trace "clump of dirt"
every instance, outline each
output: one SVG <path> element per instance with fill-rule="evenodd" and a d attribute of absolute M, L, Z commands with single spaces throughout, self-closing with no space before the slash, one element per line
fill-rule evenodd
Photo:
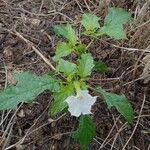
<path fill-rule="evenodd" d="M 16 31 L 19 33 L 26 39 L 30 41 L 48 60 L 53 60 L 50 58 L 54 55 L 56 43 L 60 40 L 55 35 L 53 31 L 54 24 L 70 22 L 79 29 L 79 22 L 81 15 L 85 12 L 90 11 L 100 16 L 100 20 L 102 24 L 109 6 L 121 7 L 130 11 L 134 18 L 132 23 L 127 25 L 126 28 L 128 40 L 122 41 L 115 41 L 107 37 L 103 37 L 95 41 L 88 49 L 92 54 L 94 58 L 105 62 L 109 67 L 109 72 L 106 74 L 93 73 L 89 83 L 93 85 L 99 85 L 108 90 L 120 94 L 125 94 L 128 98 L 134 107 L 135 117 L 135 124 L 132 126 L 128 125 L 122 117 L 113 109 L 109 110 L 106 105 L 103 99 L 99 98 L 93 107 L 93 118 L 96 123 L 97 133 L 96 137 L 91 144 L 89 148 L 91 150 L 110 150 L 121 149 L 126 145 L 125 149 L 136 149 L 145 150 L 149 148 L 149 126 L 149 95 L 150 87 L 149 83 L 145 84 L 139 78 L 143 67 L 142 58 L 147 54 L 144 51 L 150 43 L 149 22 L 149 2 L 143 0 L 139 2 L 131 0 L 111 0 L 94 1 L 86 0 L 59 0 L 55 1 L 41 0 L 32 1 L 24 0 L 2 0 L 0 4 L 0 89 L 2 90 L 10 84 L 15 84 L 12 78 L 14 71 L 30 71 L 39 75 L 52 71 L 50 67 L 41 59 L 30 45 L 12 33 Z M 70 135 L 77 127 L 78 123 L 78 119 L 62 113 L 55 120 L 49 116 L 49 108 L 51 107 L 52 93 L 46 91 L 38 97 L 37 100 L 30 104 L 21 104 L 16 111 L 9 111 L 1 112 L 0 133 L 0 148 L 5 149 L 30 150 L 28 149 L 45 150 L 79 150 L 80 148 L 79 143 L 73 140 Z M 88 37 L 82 37 L 82 40 L 86 43 L 90 42 L 89 41 Z"/>

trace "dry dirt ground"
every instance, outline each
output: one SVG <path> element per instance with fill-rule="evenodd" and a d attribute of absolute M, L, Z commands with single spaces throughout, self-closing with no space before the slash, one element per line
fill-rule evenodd
<path fill-rule="evenodd" d="M 94 73 L 89 81 L 92 84 L 98 84 L 110 91 L 124 94 L 128 97 L 134 108 L 135 116 L 135 125 L 129 126 L 121 116 L 114 109 L 109 110 L 103 100 L 99 99 L 93 108 L 93 117 L 96 123 L 97 130 L 97 134 L 90 146 L 88 150 L 146 150 L 150 149 L 150 94 L 150 84 L 148 79 L 145 83 L 141 75 L 144 67 L 150 68 L 148 64 L 150 49 L 150 0 L 0 0 L 0 89 L 2 90 L 9 85 L 14 83 L 12 76 L 14 71 L 30 71 L 39 74 L 47 73 L 52 70 L 49 65 L 49 61 L 53 63 L 51 58 L 54 54 L 56 44 L 59 39 L 54 34 L 53 29 L 53 25 L 60 23 L 69 22 L 73 24 L 79 29 L 79 24 L 80 16 L 85 12 L 90 11 L 96 14 L 100 17 L 102 23 L 109 6 L 115 6 L 124 8 L 128 10 L 132 13 L 133 19 L 132 23 L 126 24 L 126 29 L 128 40 L 115 41 L 108 37 L 103 37 L 94 42 L 89 49 L 95 59 L 100 59 L 107 63 L 109 67 L 109 73 L 105 75 L 101 75 Z M 70 137 L 71 132 L 75 130 L 78 124 L 78 119 L 63 114 L 59 116 L 53 121 L 48 114 L 49 107 L 51 106 L 51 93 L 46 91 L 37 97 L 37 101 L 31 104 L 21 104 L 16 111 L 0 112 L 0 149 L 5 150 L 80 150 L 79 144 Z M 88 43 L 89 39 L 82 37 L 83 42 Z M 147 62 L 143 61 L 146 55 L 148 57 Z M 48 60 L 43 60 L 42 56 Z M 41 57 L 38 52 L 42 53 Z"/>

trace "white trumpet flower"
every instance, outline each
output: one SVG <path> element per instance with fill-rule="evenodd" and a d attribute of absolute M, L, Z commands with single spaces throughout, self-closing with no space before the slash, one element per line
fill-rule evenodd
<path fill-rule="evenodd" d="M 91 114 L 91 108 L 94 103 L 95 103 L 97 96 L 94 97 L 87 93 L 90 91 L 86 90 L 80 90 L 78 91 L 76 96 L 70 96 L 65 100 L 68 104 L 69 107 L 68 110 L 71 114 L 73 116 L 79 117 L 82 114 Z"/>

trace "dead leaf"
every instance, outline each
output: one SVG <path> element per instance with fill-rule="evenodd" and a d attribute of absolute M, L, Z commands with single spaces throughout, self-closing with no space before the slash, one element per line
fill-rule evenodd
<path fill-rule="evenodd" d="M 62 138 L 62 134 L 60 133 L 61 134 L 57 134 L 52 137 L 52 138 L 56 140 L 60 140 Z"/>
<path fill-rule="evenodd" d="M 7 46 L 4 50 L 3 52 L 6 58 L 9 58 L 13 56 L 13 51 L 11 46 Z"/>
<path fill-rule="evenodd" d="M 41 21 L 40 19 L 34 18 L 30 18 L 23 14 L 21 14 L 21 17 L 24 23 L 28 24 L 32 24 L 32 25 L 37 27 L 37 25 L 38 27 Z"/>
<path fill-rule="evenodd" d="M 40 20 L 38 19 L 31 18 L 33 19 L 30 19 L 31 24 L 35 26 L 39 26 L 40 22 Z"/>
<path fill-rule="evenodd" d="M 14 79 L 14 75 L 21 72 L 23 71 L 18 68 L 13 68 L 15 67 L 11 64 L 13 63 L 9 63 L 6 67 L 7 67 L 7 82 L 12 85 L 14 85 L 18 82 Z"/>
<path fill-rule="evenodd" d="M 22 109 L 17 113 L 17 117 L 18 116 L 21 118 L 25 117 L 25 114 L 23 109 Z"/>

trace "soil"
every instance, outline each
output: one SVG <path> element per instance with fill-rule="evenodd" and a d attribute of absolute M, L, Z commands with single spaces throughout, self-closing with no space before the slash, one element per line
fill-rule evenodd
<path fill-rule="evenodd" d="M 126 143 L 127 144 L 124 150 L 150 150 L 150 103 L 149 99 L 150 83 L 145 83 L 139 79 L 142 73 L 144 65 L 142 59 L 147 55 L 144 51 L 150 44 L 150 5 L 149 1 L 117 0 L 69 0 L 19 0 L 0 0 L 0 88 L 1 90 L 14 83 L 13 76 L 14 72 L 29 71 L 39 75 L 52 71 L 50 67 L 35 52 L 31 46 L 22 39 L 13 33 L 16 31 L 29 41 L 50 61 L 55 65 L 51 58 L 53 57 L 55 50 L 56 43 L 61 40 L 53 33 L 53 26 L 60 23 L 69 22 L 76 26 L 79 32 L 80 26 L 79 21 L 81 16 L 84 12 L 91 11 L 99 16 L 102 23 L 109 6 L 121 7 L 126 9 L 132 13 L 134 19 L 132 23 L 126 25 L 126 29 L 128 40 L 124 40 L 116 41 L 108 37 L 103 37 L 95 41 L 88 49 L 92 54 L 94 58 L 105 62 L 109 67 L 109 73 L 105 74 L 101 74 L 94 72 L 89 82 L 93 85 L 100 85 L 109 91 L 126 95 L 130 101 L 134 108 L 135 116 L 135 125 L 128 125 L 122 116 L 120 116 L 115 109 L 108 109 L 103 99 L 99 97 L 93 108 L 93 118 L 96 123 L 96 136 L 88 150 L 122 150 Z M 5 150 L 80 150 L 80 144 L 73 140 L 70 135 L 78 126 L 78 119 L 67 114 L 62 113 L 56 118 L 51 118 L 48 113 L 51 106 L 52 98 L 50 91 L 44 91 L 33 103 L 20 105 L 17 110 L 7 111 L 0 112 L 1 123 L 0 124 L 0 149 Z M 89 39 L 83 36 L 81 39 L 88 44 Z"/>

